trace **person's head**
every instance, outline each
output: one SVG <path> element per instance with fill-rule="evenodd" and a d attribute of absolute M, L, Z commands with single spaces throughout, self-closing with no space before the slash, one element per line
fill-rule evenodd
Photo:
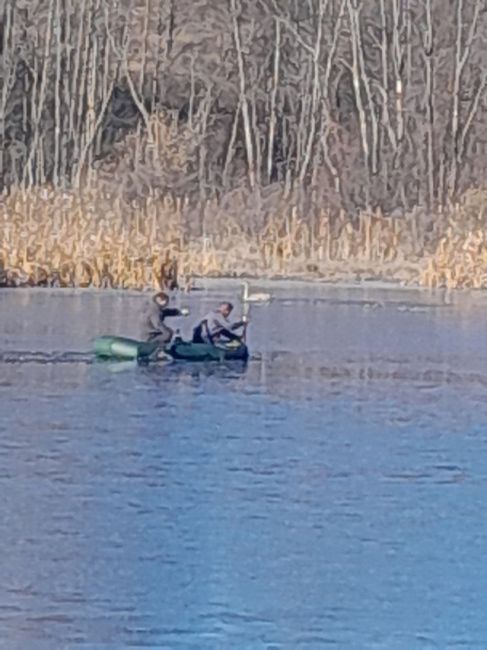
<path fill-rule="evenodd" d="M 220 304 L 219 310 L 222 315 L 226 318 L 228 318 L 231 313 L 233 309 L 233 304 L 229 302 L 224 302 Z"/>
<path fill-rule="evenodd" d="M 169 298 L 168 295 L 163 292 L 157 292 L 153 298 L 154 302 L 160 307 L 162 308 L 166 307 L 169 302 Z"/>

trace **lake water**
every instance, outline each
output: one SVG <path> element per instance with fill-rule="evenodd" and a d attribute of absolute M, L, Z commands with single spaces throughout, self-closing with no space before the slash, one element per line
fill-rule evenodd
<path fill-rule="evenodd" d="M 25 291 L 0 291 L 0 647 L 7 650 L 236 649 L 303 650 L 334 648 L 348 650 L 485 649 L 487 645 L 487 517 L 487 299 L 477 295 L 291 285 L 272 287 L 276 299 L 269 305 L 252 307 L 249 340 L 252 358 L 247 366 L 174 364 L 156 367 L 94 362 L 90 354 L 92 336 L 104 333 L 138 336 L 137 314 L 146 297 L 120 293 Z M 236 298 L 235 285 L 220 285 L 188 297 L 194 320 L 222 297 Z M 192 318 L 181 321 L 182 334 L 191 330 Z"/>

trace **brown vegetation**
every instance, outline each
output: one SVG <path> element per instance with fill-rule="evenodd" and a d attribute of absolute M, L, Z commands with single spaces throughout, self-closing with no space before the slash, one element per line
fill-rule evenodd
<path fill-rule="evenodd" d="M 465 194 L 459 204 L 455 206 L 445 224 L 444 232 L 438 242 L 434 254 L 428 261 L 419 279 L 420 284 L 433 288 L 437 287 L 482 289 L 487 288 L 487 239 L 486 235 L 487 201 L 487 193 L 483 191 L 472 191 Z"/>
<path fill-rule="evenodd" d="M 69 0 L 4 0 L 0 1 L 0 261 L 0 283 L 140 287 L 165 283 L 166 267 L 177 260 L 180 274 L 313 274 L 320 277 L 389 277 L 436 286 L 484 286 L 483 191 L 487 151 L 487 13 L 479 0 L 377 0 Z"/>
<path fill-rule="evenodd" d="M 233 206 L 222 207 L 216 199 L 195 207 L 189 200 L 150 197 L 130 208 L 100 191 L 64 194 L 51 189 L 39 188 L 11 193 L 0 203 L 0 227 L 4 235 L 0 254 L 0 286 L 110 287 L 138 289 L 166 287 L 175 280 L 183 288 L 193 276 L 286 276 L 327 279 L 389 279 L 435 287 L 487 287 L 487 243 L 484 233 L 482 212 L 476 215 L 477 228 L 465 236 L 456 224 L 464 223 L 470 208 L 465 201 L 459 208 L 458 223 L 452 218 L 430 218 L 418 212 L 409 216 L 385 217 L 379 212 L 372 214 L 360 213 L 354 221 L 342 213 L 334 217 L 323 210 L 305 218 L 294 208 L 287 207 L 287 197 L 271 198 L 275 207 L 260 226 L 243 227 L 242 222 L 250 223 L 253 205 L 235 196 Z M 202 234 L 195 234 L 192 227 L 197 220 Z"/>

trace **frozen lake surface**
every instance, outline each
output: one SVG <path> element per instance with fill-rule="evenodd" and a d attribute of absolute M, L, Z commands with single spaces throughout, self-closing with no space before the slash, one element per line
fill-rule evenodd
<path fill-rule="evenodd" d="M 230 649 L 485 650 L 487 643 L 487 565 L 485 558 L 487 531 L 487 299 L 481 295 L 445 295 L 406 290 L 289 285 L 272 287 L 276 299 L 269 305 L 252 307 L 249 343 L 252 359 L 247 366 L 175 364 L 143 368 L 128 364 L 93 363 L 90 339 L 103 332 L 138 337 L 138 314 L 146 296 L 116 292 L 0 291 L 0 647 L 12 650 Z M 211 286 L 187 298 L 194 320 L 222 298 L 238 299 L 235 284 Z M 192 318 L 180 321 L 183 335 L 191 330 Z"/>

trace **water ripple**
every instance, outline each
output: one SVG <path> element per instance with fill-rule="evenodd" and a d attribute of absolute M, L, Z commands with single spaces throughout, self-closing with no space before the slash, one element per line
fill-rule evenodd
<path fill-rule="evenodd" d="M 49 301 L 49 292 L 3 295 L 0 326 L 6 334 L 0 356 L 0 479 L 3 491 L 0 512 L 0 623 L 2 644 L 9 650 L 96 649 L 135 647 L 210 650 L 217 648 L 317 649 L 322 648 L 481 648 L 485 647 L 484 502 L 487 479 L 487 342 L 484 331 L 485 315 L 477 306 L 436 308 L 433 296 L 330 293 L 317 288 L 318 295 L 303 293 L 300 303 L 283 304 L 292 294 L 253 312 L 249 340 L 253 356 L 248 365 L 176 364 L 142 367 L 135 364 L 95 364 L 89 350 L 92 336 L 107 330 L 127 335 L 136 330 L 139 297 L 86 295 Z M 197 296 L 191 307 L 195 314 L 208 309 L 216 295 Z"/>

